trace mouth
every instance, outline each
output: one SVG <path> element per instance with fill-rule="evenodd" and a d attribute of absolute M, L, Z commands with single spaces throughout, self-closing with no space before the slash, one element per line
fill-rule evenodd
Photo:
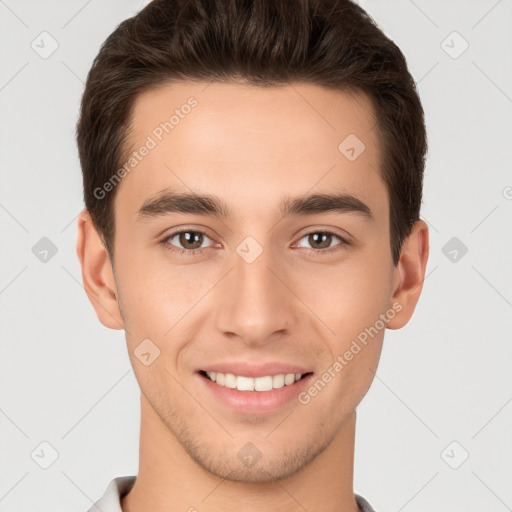
<path fill-rule="evenodd" d="M 200 370 L 199 374 L 206 379 L 216 384 L 221 387 L 247 392 L 268 392 L 285 387 L 291 386 L 297 382 L 309 377 L 314 372 L 280 374 L 251 377 L 211 371 Z"/>

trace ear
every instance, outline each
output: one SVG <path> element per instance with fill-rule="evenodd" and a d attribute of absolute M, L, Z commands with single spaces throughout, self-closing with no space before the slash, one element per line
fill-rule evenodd
<path fill-rule="evenodd" d="M 400 311 L 390 320 L 389 320 L 386 327 L 390 329 L 398 329 L 406 325 L 412 316 L 421 293 L 424 279 L 429 252 L 429 240 L 428 225 L 422 220 L 418 220 L 414 224 L 410 234 L 404 241 L 402 247 L 399 261 L 394 270 L 393 283 L 393 294 L 390 305 L 396 311 Z"/>
<path fill-rule="evenodd" d="M 78 235 L 76 248 L 82 271 L 82 277 L 86 293 L 94 308 L 101 323 L 107 327 L 114 329 L 124 329 L 124 323 L 118 303 L 118 294 L 113 271 L 108 254 L 103 242 L 94 225 L 90 213 L 84 209 L 78 216 Z"/>

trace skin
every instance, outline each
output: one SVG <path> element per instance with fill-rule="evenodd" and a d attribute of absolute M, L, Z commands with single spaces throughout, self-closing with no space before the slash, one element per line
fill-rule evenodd
<path fill-rule="evenodd" d="M 353 340 L 395 304 L 402 307 L 386 325 L 389 330 L 401 328 L 410 320 L 421 292 L 428 256 L 428 227 L 418 220 L 403 245 L 399 265 L 392 265 L 389 233 L 389 203 L 386 187 L 379 173 L 380 145 L 371 103 L 363 93 L 349 94 L 304 84 L 267 88 L 243 85 L 176 82 L 142 94 L 135 103 L 130 144 L 137 149 L 160 123 L 192 95 L 199 103 L 119 184 L 114 204 L 116 233 L 113 270 L 101 238 L 85 209 L 79 217 L 77 251 L 81 263 L 84 286 L 100 321 L 111 329 L 124 329 L 132 366 L 141 390 L 140 466 L 135 486 L 121 501 L 124 512 L 200 510 L 209 512 L 243 510 L 250 512 L 314 510 L 357 512 L 353 488 L 353 468 L 356 409 L 372 382 L 382 348 L 384 328 L 305 406 L 295 400 L 269 413 L 254 415 L 240 414 L 215 400 L 195 372 L 203 365 L 229 360 L 286 361 L 306 366 L 319 378 L 350 346 Z M 195 214 L 172 213 L 138 222 L 136 213 L 147 198 L 168 187 L 183 192 L 207 193 L 221 197 L 235 213 L 230 220 Z M 352 193 L 372 209 L 373 220 L 351 211 L 282 217 L 277 209 L 282 197 L 335 191 Z M 169 251 L 164 247 L 189 248 L 179 236 L 161 241 L 179 228 L 207 232 L 197 256 Z M 367 147 L 356 160 L 350 161 L 337 149 L 341 141 L 353 132 Z M 249 265 L 235 250 L 250 235 L 264 248 L 259 258 Z M 146 367 L 133 352 L 146 337 L 159 347 L 161 355 Z M 337 250 L 327 254 L 306 235 L 332 230 L 351 242 L 347 245 L 335 236 L 326 245 Z M 253 468 L 242 465 L 236 453 L 249 441 L 261 452 L 261 458 Z"/>

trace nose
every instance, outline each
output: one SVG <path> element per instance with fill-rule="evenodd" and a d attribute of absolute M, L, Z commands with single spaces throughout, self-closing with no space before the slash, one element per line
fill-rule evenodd
<path fill-rule="evenodd" d="M 279 335 L 289 334 L 292 329 L 298 325 L 298 315 L 300 311 L 299 300 L 293 293 L 286 270 L 272 255 L 270 250 L 264 250 L 254 262 L 248 262 L 237 253 L 233 259 L 233 266 L 224 279 L 215 287 L 216 291 L 215 303 L 217 308 L 217 328 L 223 335 L 232 337 L 254 346 L 263 345 L 274 340 Z"/>

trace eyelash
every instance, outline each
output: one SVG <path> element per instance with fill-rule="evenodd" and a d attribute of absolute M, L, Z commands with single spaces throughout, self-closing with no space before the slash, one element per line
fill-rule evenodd
<path fill-rule="evenodd" d="M 203 230 L 182 229 L 171 233 L 164 238 L 160 243 L 162 243 L 166 250 L 182 255 L 191 256 L 191 257 L 198 256 L 205 250 L 209 248 L 209 247 L 198 249 L 181 249 L 171 245 L 168 241 L 177 235 L 184 233 L 198 233 L 210 238 Z M 320 230 L 312 231 L 303 235 L 299 240 L 299 241 L 303 238 L 312 234 L 318 234 L 318 233 L 331 235 L 339 239 L 341 242 L 333 247 L 326 249 L 311 249 L 305 248 L 309 253 L 322 254 L 329 254 L 336 251 L 341 250 L 341 246 L 347 246 L 351 244 L 348 241 L 335 232 L 327 229 L 328 230 Z"/>

